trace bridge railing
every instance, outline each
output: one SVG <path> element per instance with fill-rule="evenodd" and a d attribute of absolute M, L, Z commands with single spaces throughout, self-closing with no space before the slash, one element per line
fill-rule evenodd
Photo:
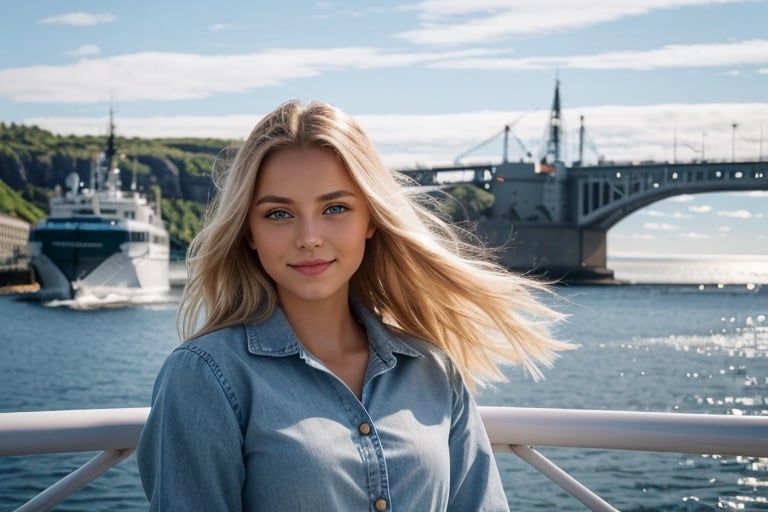
<path fill-rule="evenodd" d="M 616 511 L 613 507 L 537 451 L 531 446 L 546 446 L 752 456 L 768 458 L 768 416 L 741 416 L 665 413 L 500 407 L 485 406 L 479 408 L 487 431 L 496 452 L 512 452 L 546 476 L 593 511 Z M 109 409 L 0 413 L 0 456 L 20 456 L 38 454 L 101 451 L 97 456 L 17 509 L 22 512 L 47 510 L 84 486 L 133 453 L 150 408 Z"/>

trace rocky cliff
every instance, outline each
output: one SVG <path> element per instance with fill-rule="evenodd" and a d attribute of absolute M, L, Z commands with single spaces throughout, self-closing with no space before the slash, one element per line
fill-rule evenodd
<path fill-rule="evenodd" d="M 211 184 L 210 172 L 216 155 L 221 149 L 230 145 L 230 141 L 204 139 L 197 140 L 177 139 L 127 139 L 117 138 L 118 156 L 117 164 L 121 172 L 122 189 L 128 189 L 135 179 L 138 190 L 149 193 L 156 184 L 165 198 L 204 202 L 208 200 Z M 57 136 L 40 128 L 0 124 L 0 179 L 15 190 L 22 191 L 29 186 L 52 191 L 59 187 L 64 188 L 66 176 L 73 172 L 77 172 L 84 186 L 89 186 L 92 163 L 106 144 L 106 137 Z"/>

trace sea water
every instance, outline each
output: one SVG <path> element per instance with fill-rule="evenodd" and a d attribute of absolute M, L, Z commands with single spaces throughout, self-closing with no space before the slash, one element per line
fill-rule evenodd
<path fill-rule="evenodd" d="M 547 300 L 571 317 L 557 329 L 559 337 L 579 344 L 580 349 L 562 354 L 553 368 L 544 370 L 545 379 L 536 383 L 517 366 L 504 369 L 509 381 L 482 389 L 477 400 L 482 405 L 754 415 L 768 414 L 768 260 L 751 268 L 745 277 L 744 264 L 753 265 L 757 257 L 746 262 L 722 261 L 718 271 L 716 261 L 703 261 L 697 277 L 690 261 L 609 262 L 621 280 L 656 284 L 556 288 L 560 298 Z M 176 346 L 175 315 L 177 296 L 156 304 L 133 304 L 128 307 L 78 308 L 76 304 L 41 305 L 6 296 L 0 298 L 0 348 L 0 412 L 148 406 L 155 375 L 166 355 Z M 768 459 L 723 456 L 554 448 L 540 448 L 541 452 L 620 510 L 768 510 Z M 92 453 L 0 458 L 0 510 L 12 510 L 96 455 Z M 131 457 L 61 503 L 55 511 L 139 511 L 148 508 L 140 486 L 135 458 Z M 496 455 L 512 510 L 584 510 L 583 506 L 512 454 Z"/>

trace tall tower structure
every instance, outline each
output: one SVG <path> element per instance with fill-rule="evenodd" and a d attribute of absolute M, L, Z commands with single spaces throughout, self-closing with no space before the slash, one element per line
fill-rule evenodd
<path fill-rule="evenodd" d="M 562 162 L 561 148 L 562 142 L 562 127 L 561 108 L 559 88 L 559 78 L 556 83 L 553 105 L 550 113 L 548 129 L 548 134 L 546 147 L 542 161 L 543 164 L 553 165 L 557 162 Z"/>

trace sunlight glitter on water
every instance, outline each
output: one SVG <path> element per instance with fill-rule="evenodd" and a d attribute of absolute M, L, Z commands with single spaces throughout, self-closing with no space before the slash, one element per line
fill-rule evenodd
<path fill-rule="evenodd" d="M 608 267 L 614 270 L 616 279 L 630 283 L 656 283 L 677 284 L 718 285 L 722 286 L 732 284 L 744 285 L 750 290 L 757 290 L 761 285 L 768 284 L 768 257 L 761 255 L 672 255 L 658 256 L 650 255 L 608 256 Z"/>
<path fill-rule="evenodd" d="M 727 352 L 731 355 L 747 358 L 768 357 L 768 323 L 764 314 L 753 316 L 747 316 L 743 321 L 734 316 L 719 318 L 722 326 L 719 330 L 708 335 L 691 335 L 687 336 L 675 335 L 664 337 L 647 338 L 635 340 L 638 345 L 646 344 L 651 345 L 660 344 L 672 346 L 679 351 L 694 351 L 698 353 L 721 352 Z"/>

